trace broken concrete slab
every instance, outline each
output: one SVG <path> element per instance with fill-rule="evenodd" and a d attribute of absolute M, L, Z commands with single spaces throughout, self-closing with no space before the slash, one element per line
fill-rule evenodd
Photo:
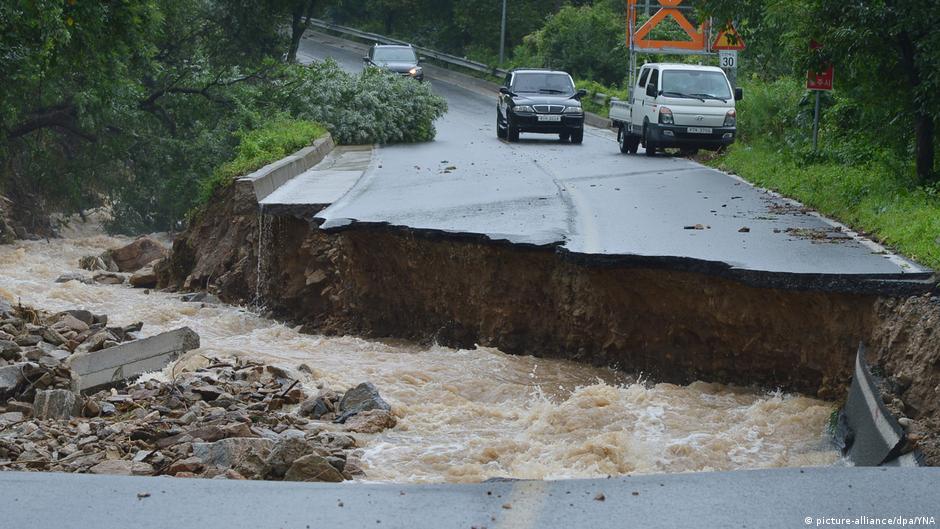
<path fill-rule="evenodd" d="M 69 358 L 68 364 L 73 374 L 73 390 L 77 392 L 97 389 L 120 383 L 144 373 L 160 370 L 183 353 L 199 347 L 200 342 L 199 335 L 187 327 L 163 333 L 156 336 L 122 344 L 98 351 L 75 354 Z"/>

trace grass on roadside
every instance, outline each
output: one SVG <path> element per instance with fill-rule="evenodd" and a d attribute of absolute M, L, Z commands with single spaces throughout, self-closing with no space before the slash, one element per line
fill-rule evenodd
<path fill-rule="evenodd" d="M 231 184 L 236 177 L 248 174 L 311 144 L 317 139 L 325 135 L 328 131 L 319 124 L 311 121 L 299 120 L 283 117 L 278 117 L 255 129 L 241 133 L 234 159 L 219 166 L 212 175 L 201 182 L 199 205 L 205 204 L 217 189 Z"/>
<path fill-rule="evenodd" d="M 878 240 L 921 263 L 940 270 L 940 189 L 912 187 L 908 179 L 903 176 L 904 169 L 877 162 L 861 165 L 850 166 L 831 162 L 800 162 L 766 145 L 756 143 L 750 145 L 736 144 L 727 153 L 709 162 L 712 166 L 735 173 L 749 181 L 791 197 Z"/>

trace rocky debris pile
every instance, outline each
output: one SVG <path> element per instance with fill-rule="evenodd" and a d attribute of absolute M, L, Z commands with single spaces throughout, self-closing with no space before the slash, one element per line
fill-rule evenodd
<path fill-rule="evenodd" d="M 47 314 L 24 306 L 12 307 L 8 303 L 0 301 L 0 399 L 14 398 L 31 402 L 38 391 L 58 388 L 67 389 L 71 388 L 72 378 L 66 361 L 74 354 L 96 352 L 136 339 L 142 323 L 125 326 L 107 326 L 107 315 L 96 315 L 86 310 L 70 310 L 54 314 Z"/>
<path fill-rule="evenodd" d="M 299 380 L 280 367 L 243 359 L 194 356 L 189 361 L 203 361 L 200 367 L 174 375 L 167 383 L 153 378 L 122 389 L 110 389 L 80 398 L 65 390 L 36 391 L 34 401 L 10 400 L 0 408 L 0 469 L 213 478 L 336 482 L 364 477 L 354 432 L 376 432 L 396 424 L 388 405 L 370 383 L 361 384 L 341 395 L 328 389 L 322 389 L 309 399 Z"/>
<path fill-rule="evenodd" d="M 167 255 L 167 249 L 157 241 L 147 236 L 142 236 L 124 247 L 108 250 L 99 255 L 86 256 L 80 259 L 79 266 L 83 269 L 96 272 L 90 281 L 78 274 L 72 274 L 72 279 L 62 276 L 59 280 L 74 280 L 110 284 L 123 284 L 127 279 L 132 286 L 139 288 L 154 288 L 157 284 L 157 277 L 154 271 L 154 266 Z"/>

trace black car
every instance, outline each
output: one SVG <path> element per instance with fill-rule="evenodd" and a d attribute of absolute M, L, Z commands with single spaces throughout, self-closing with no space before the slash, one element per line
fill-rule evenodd
<path fill-rule="evenodd" d="M 383 45 L 377 44 L 370 48 L 369 55 L 363 58 L 365 67 L 376 67 L 421 81 L 424 81 L 424 74 L 418 58 L 413 47 L 409 45 Z"/>
<path fill-rule="evenodd" d="M 584 114 L 580 100 L 587 93 L 583 90 L 576 90 L 574 82 L 568 73 L 560 71 L 532 69 L 517 69 L 508 73 L 500 90 L 497 112 L 497 137 L 513 142 L 518 141 L 520 132 L 528 132 L 558 134 L 561 141 L 570 141 L 576 144 L 582 143 L 584 130 Z"/>

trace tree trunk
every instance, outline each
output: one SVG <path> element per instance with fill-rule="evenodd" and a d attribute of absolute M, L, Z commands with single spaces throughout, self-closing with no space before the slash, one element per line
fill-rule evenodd
<path fill-rule="evenodd" d="M 308 29 L 315 5 L 315 0 L 298 0 L 292 11 L 291 36 L 290 47 L 286 59 L 288 63 L 295 63 L 300 42 L 304 32 Z"/>
<path fill-rule="evenodd" d="M 935 131 L 935 126 L 932 116 L 923 108 L 918 108 L 916 99 L 913 103 L 914 109 L 915 148 L 916 175 L 920 183 L 929 183 L 935 178 L 934 171 L 935 149 L 934 143 Z M 921 83 L 921 79 L 916 60 L 916 50 L 910 36 L 905 30 L 898 35 L 898 42 L 901 54 L 901 64 L 907 72 L 911 95 L 916 92 Z"/>
<path fill-rule="evenodd" d="M 934 173 L 935 151 L 935 124 L 932 117 L 922 112 L 915 113 L 915 147 L 916 171 L 918 180 L 922 183 L 929 183 L 939 180 L 938 175 Z"/>

